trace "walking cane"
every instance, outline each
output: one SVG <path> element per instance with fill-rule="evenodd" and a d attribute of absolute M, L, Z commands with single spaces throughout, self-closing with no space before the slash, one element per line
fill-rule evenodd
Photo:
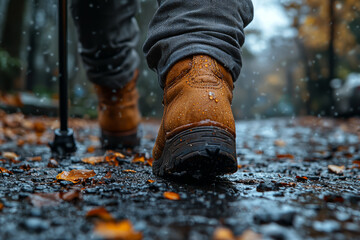
<path fill-rule="evenodd" d="M 56 129 L 54 132 L 55 135 L 54 142 L 49 144 L 52 151 L 62 156 L 76 151 L 76 145 L 74 137 L 74 133 L 72 129 L 68 127 L 68 98 L 67 57 L 67 0 L 58 0 L 58 6 L 59 38 L 59 99 L 59 109 L 60 125 L 60 129 Z"/>

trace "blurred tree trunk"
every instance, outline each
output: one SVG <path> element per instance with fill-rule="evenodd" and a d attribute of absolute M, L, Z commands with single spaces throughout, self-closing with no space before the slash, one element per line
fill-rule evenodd
<path fill-rule="evenodd" d="M 22 36 L 25 13 L 27 1 L 25 0 L 13 0 L 9 1 L 6 13 L 7 13 L 4 23 L 4 26 L 2 36 L 2 41 L 1 47 L 7 51 L 10 55 L 12 57 L 16 58 L 20 58 L 21 50 Z M 20 86 L 22 80 L 20 77 L 13 80 L 12 86 Z M 8 88 L 4 90 L 9 90 Z"/>
<path fill-rule="evenodd" d="M 26 0 L 11 0 L 8 5 L 2 37 L 2 47 L 13 57 L 19 58 L 21 49 L 22 34 L 23 28 L 22 30 L 25 14 Z"/>
<path fill-rule="evenodd" d="M 27 57 L 27 61 L 28 65 L 26 80 L 25 89 L 28 91 L 32 91 L 35 84 L 35 67 L 35 60 L 37 47 L 36 26 L 32 26 L 29 30 L 29 46 L 31 47 Z M 36 23 L 36 19 L 37 9 L 39 6 L 39 0 L 34 0 L 32 3 L 32 15 L 31 17 L 33 22 Z"/>
<path fill-rule="evenodd" d="M 335 78 L 335 70 L 336 66 L 334 49 L 335 33 L 336 20 L 335 13 L 335 0 L 330 0 L 329 7 L 329 36 L 328 57 L 328 69 L 329 73 L 328 77 L 328 81 L 326 85 L 327 87 L 327 91 L 329 99 L 329 108 L 327 114 L 331 114 L 331 116 L 334 109 L 334 107 L 333 109 L 335 103 L 333 94 L 333 90 L 330 85 L 331 80 Z"/>

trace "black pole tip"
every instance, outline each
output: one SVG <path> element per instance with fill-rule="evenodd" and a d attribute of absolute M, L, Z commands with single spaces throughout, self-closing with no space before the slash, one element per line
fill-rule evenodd
<path fill-rule="evenodd" d="M 72 129 L 68 127 L 67 131 L 63 131 L 59 129 L 54 130 L 55 135 L 54 142 L 50 143 L 49 144 L 50 147 L 52 152 L 62 156 L 75 152 L 77 148 L 76 145 L 74 137 L 74 133 Z"/>

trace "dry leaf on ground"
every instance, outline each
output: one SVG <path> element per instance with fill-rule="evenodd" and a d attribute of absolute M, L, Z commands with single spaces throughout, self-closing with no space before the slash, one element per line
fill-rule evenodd
<path fill-rule="evenodd" d="M 216 229 L 213 234 L 213 240 L 235 240 L 235 237 L 233 233 L 230 229 L 224 227 L 220 227 Z"/>
<path fill-rule="evenodd" d="M 92 145 L 88 147 L 87 150 L 88 153 L 93 153 L 95 150 L 95 146 L 92 146 Z"/>
<path fill-rule="evenodd" d="M 345 170 L 345 166 L 329 165 L 328 166 L 328 170 L 333 173 L 338 174 L 343 174 L 344 170 Z"/>
<path fill-rule="evenodd" d="M 5 152 L 1 155 L 4 157 L 11 160 L 17 160 L 19 156 L 15 153 L 13 152 Z"/>
<path fill-rule="evenodd" d="M 164 192 L 163 196 L 167 199 L 172 200 L 180 200 L 180 195 L 178 193 L 172 192 Z"/>
<path fill-rule="evenodd" d="M 135 156 L 133 160 L 131 161 L 134 163 L 139 163 L 137 162 L 144 163 L 145 163 L 145 157 L 143 156 Z"/>
<path fill-rule="evenodd" d="M 121 172 L 128 173 L 136 173 L 136 171 L 135 170 L 127 169 L 125 170 L 124 170 Z"/>
<path fill-rule="evenodd" d="M 29 196 L 30 201 L 33 205 L 37 207 L 50 206 L 54 206 L 59 204 L 63 201 L 70 201 L 81 198 L 80 191 L 76 190 L 72 190 L 70 191 L 65 193 L 61 192 L 49 193 L 36 193 Z"/>
<path fill-rule="evenodd" d="M 0 173 L 5 173 L 14 174 L 12 172 L 2 167 L 0 167 Z"/>
<path fill-rule="evenodd" d="M 93 156 L 91 157 L 84 158 L 80 159 L 83 161 L 81 162 L 88 163 L 94 165 L 100 163 L 105 162 L 105 157 L 103 156 Z"/>
<path fill-rule="evenodd" d="M 286 142 L 284 140 L 278 139 L 274 141 L 274 144 L 279 147 L 285 147 L 286 146 Z"/>
<path fill-rule="evenodd" d="M 0 211 L 2 211 L 4 207 L 4 206 L 0 201 Z"/>
<path fill-rule="evenodd" d="M 79 181 L 87 179 L 95 176 L 97 174 L 92 170 L 88 170 L 86 169 L 82 170 L 78 170 L 74 169 L 69 172 L 65 171 L 62 172 L 56 176 L 56 179 L 61 180 L 70 181 L 74 183 L 78 183 Z"/>
<path fill-rule="evenodd" d="M 242 235 L 237 237 L 236 240 L 263 240 L 262 235 L 259 234 L 254 232 L 251 230 L 248 230 L 244 231 Z"/>
<path fill-rule="evenodd" d="M 146 160 L 146 165 L 148 165 L 152 167 L 154 159 L 152 158 L 150 158 Z"/>
<path fill-rule="evenodd" d="M 116 152 L 109 150 L 110 151 L 106 151 L 105 156 L 105 160 L 111 165 L 118 166 L 119 164 L 119 160 L 118 162 L 117 158 L 121 158 L 121 159 L 125 158 L 125 155 L 121 154 L 123 153 Z"/>
<path fill-rule="evenodd" d="M 99 207 L 97 208 L 91 209 L 91 210 L 87 212 L 86 217 L 89 218 L 98 218 L 103 220 L 104 221 L 113 221 L 115 220 L 111 214 L 103 207 Z"/>
<path fill-rule="evenodd" d="M 285 158 L 290 159 L 294 159 L 294 155 L 290 154 L 277 154 L 277 158 L 280 159 L 284 159 Z"/>
<path fill-rule="evenodd" d="M 33 157 L 28 157 L 27 160 L 30 161 L 41 161 L 42 159 L 42 157 L 40 156 L 37 156 Z"/>
<path fill-rule="evenodd" d="M 131 239 L 132 240 L 138 240 L 142 239 L 142 233 L 134 231 L 132 224 L 129 220 L 123 220 L 125 221 L 115 222 L 101 222 L 96 224 L 95 227 L 94 232 L 99 236 L 106 239 L 110 239 L 127 240 Z"/>

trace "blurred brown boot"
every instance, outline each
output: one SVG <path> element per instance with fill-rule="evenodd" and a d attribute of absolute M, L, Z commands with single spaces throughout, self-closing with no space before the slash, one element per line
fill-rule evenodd
<path fill-rule="evenodd" d="M 109 149 L 113 149 L 127 147 L 131 148 L 139 145 L 138 128 L 141 118 L 138 106 L 138 93 L 136 87 L 136 82 L 138 75 L 138 71 L 136 71 L 132 80 L 120 89 L 113 89 L 97 85 L 95 87 L 99 102 L 98 113 L 98 119 L 101 130 L 101 141 L 104 148 Z"/>
<path fill-rule="evenodd" d="M 231 108 L 233 81 L 230 73 L 215 60 L 207 55 L 189 57 L 180 61 L 172 67 L 167 76 L 164 91 L 164 112 L 156 143 L 153 149 L 154 164 L 153 169 L 154 174 L 162 176 L 170 174 L 211 175 L 219 175 L 236 172 L 237 166 L 235 143 L 235 124 Z"/>

